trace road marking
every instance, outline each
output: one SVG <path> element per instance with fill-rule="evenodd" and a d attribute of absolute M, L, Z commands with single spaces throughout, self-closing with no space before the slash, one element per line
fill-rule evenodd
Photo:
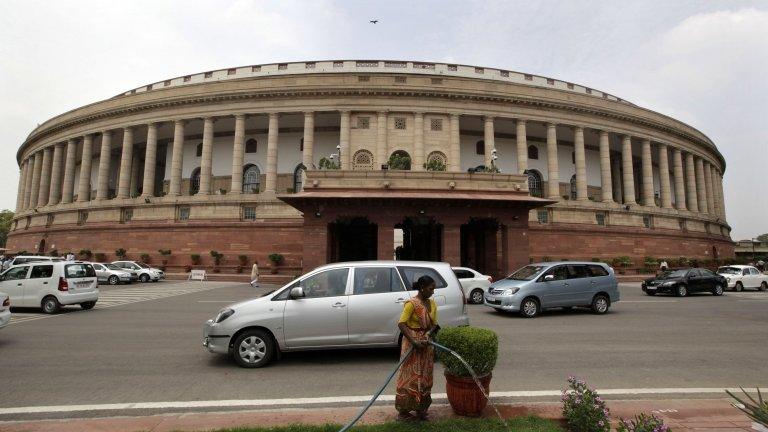
<path fill-rule="evenodd" d="M 170 285 L 162 284 L 145 287 L 103 290 L 100 292 L 98 301 L 94 309 L 103 309 L 132 304 L 142 302 L 161 299 L 209 290 L 222 287 L 219 285 L 198 285 L 184 288 L 175 283 Z M 65 316 L 75 311 L 68 311 L 55 315 L 48 315 L 41 312 L 37 313 L 12 313 L 11 319 L 9 325 L 14 324 L 59 316 Z"/>
<path fill-rule="evenodd" d="M 296 406 L 348 403 L 359 403 L 369 401 L 372 395 L 350 396 L 303 398 L 232 400 L 187 401 L 161 402 L 144 402 L 86 405 L 34 406 L 22 407 L 0 408 L 0 415 L 55 413 L 66 412 L 92 411 L 131 410 L 164 409 L 242 407 Z M 601 389 L 595 390 L 602 395 L 651 395 L 674 394 L 720 394 L 725 395 L 725 388 L 640 388 L 638 389 Z M 490 397 L 499 398 L 521 398 L 561 396 L 561 390 L 545 390 L 541 391 L 522 391 L 492 392 Z M 378 398 L 379 401 L 391 402 L 395 400 L 395 395 L 383 395 Z M 432 394 L 432 399 L 447 399 L 447 395 L 443 393 Z M 739 391 L 739 389 L 731 388 L 730 391 Z"/>
<path fill-rule="evenodd" d="M 618 303 L 671 303 L 678 302 L 678 300 L 639 300 L 633 301 L 623 300 Z"/>
<path fill-rule="evenodd" d="M 223 300 L 216 301 L 212 300 L 209 300 L 205 301 L 197 301 L 197 303 L 234 303 L 237 301 Z"/>

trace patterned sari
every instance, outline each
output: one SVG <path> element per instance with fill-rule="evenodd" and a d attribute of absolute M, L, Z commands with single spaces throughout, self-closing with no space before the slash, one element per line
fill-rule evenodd
<path fill-rule="evenodd" d="M 399 376 L 397 380 L 397 385 L 395 406 L 399 412 L 420 411 L 426 411 L 432 403 L 431 390 L 433 383 L 434 348 L 431 344 L 420 350 L 414 348 L 412 353 L 401 367 Z M 429 311 L 419 300 L 408 300 L 414 305 L 414 312 L 420 323 L 420 328 L 414 329 L 406 326 L 410 336 L 419 342 L 428 340 L 427 331 L 433 326 Z M 401 356 L 405 355 L 411 349 L 412 345 L 409 339 L 404 336 L 402 343 Z"/>

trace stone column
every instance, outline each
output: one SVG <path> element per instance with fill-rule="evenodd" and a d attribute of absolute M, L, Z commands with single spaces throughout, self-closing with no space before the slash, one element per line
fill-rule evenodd
<path fill-rule="evenodd" d="M 494 116 L 483 116 L 484 126 L 484 142 L 485 148 L 484 165 L 490 169 L 492 162 L 492 150 L 495 149 Z"/>
<path fill-rule="evenodd" d="M 516 122 L 516 142 L 517 154 L 518 174 L 524 174 L 528 167 L 527 141 L 526 120 L 522 119 L 518 119 Z"/>
<path fill-rule="evenodd" d="M 579 201 L 588 201 L 588 191 L 586 173 L 586 162 L 584 140 L 584 130 L 580 127 L 575 127 L 574 132 L 575 160 L 576 190 L 576 199 Z"/>
<path fill-rule="evenodd" d="M 41 179 L 43 162 L 43 151 L 38 151 L 34 156 L 33 174 L 32 177 L 31 187 L 29 204 L 28 208 L 34 208 L 38 206 L 38 200 L 39 196 Z"/>
<path fill-rule="evenodd" d="M 93 134 L 86 134 L 83 139 L 83 147 L 80 174 L 78 184 L 78 197 L 77 202 L 86 202 L 90 200 L 91 188 L 91 172 L 93 153 Z"/>
<path fill-rule="evenodd" d="M 37 205 L 40 207 L 47 205 L 49 196 L 49 192 L 51 181 L 52 159 L 52 154 L 53 152 L 52 147 L 46 147 L 43 152 L 43 158 L 40 181 Z"/>
<path fill-rule="evenodd" d="M 231 174 L 231 182 L 229 194 L 242 194 L 243 171 L 245 132 L 245 115 L 239 114 L 235 116 L 235 126 L 233 142 L 233 150 Z M 306 139 L 305 141 L 305 151 L 306 149 Z"/>
<path fill-rule="evenodd" d="M 109 177 L 111 153 L 111 145 L 112 131 L 103 131 L 102 134 L 101 151 L 99 159 L 97 186 L 96 200 L 105 200 L 109 198 Z"/>
<path fill-rule="evenodd" d="M 343 170 L 347 170 L 351 169 L 350 150 L 350 123 L 351 111 L 341 111 L 340 126 L 340 143 L 339 141 L 340 149 L 339 156 L 341 164 L 340 167 Z"/>
<path fill-rule="evenodd" d="M 460 138 L 460 115 L 457 113 L 450 113 L 450 135 L 449 139 L 450 147 L 450 155 L 449 170 L 455 172 L 461 171 Z"/>
<path fill-rule="evenodd" d="M 387 135 L 388 115 L 387 111 L 379 111 L 377 114 L 377 125 L 376 148 L 376 164 L 379 169 L 381 165 L 387 164 L 388 160 L 387 151 L 388 150 L 387 143 Z M 305 149 L 306 147 L 306 141 L 305 143 Z"/>
<path fill-rule="evenodd" d="M 60 143 L 56 143 L 54 147 L 49 194 L 48 205 L 50 206 L 58 204 L 61 198 L 61 189 L 62 169 L 64 146 Z"/>
<path fill-rule="evenodd" d="M 30 196 L 32 188 L 32 179 L 34 171 L 34 156 L 29 156 L 26 160 L 25 180 L 22 200 L 22 209 L 25 210 L 30 207 Z"/>
<path fill-rule="evenodd" d="M 121 158 L 118 184 L 117 199 L 124 199 L 130 197 L 130 191 L 131 169 L 133 158 L 133 127 L 126 127 L 123 131 L 123 138 Z"/>
<path fill-rule="evenodd" d="M 145 155 L 142 191 L 142 197 L 153 197 L 155 188 L 156 163 L 157 151 L 157 123 L 150 123 L 148 124 Z"/>
<path fill-rule="evenodd" d="M 690 153 L 686 153 L 685 161 L 686 165 L 686 179 L 687 191 L 688 209 L 693 212 L 698 211 L 698 200 L 696 186 L 694 156 Z"/>
<path fill-rule="evenodd" d="M 610 146 L 609 139 L 609 135 L 607 131 L 599 131 L 599 149 L 601 173 L 601 186 L 602 202 L 607 203 L 613 203 L 612 175 L 611 174 Z"/>
<path fill-rule="evenodd" d="M 621 176 L 621 162 L 620 158 L 615 154 L 611 159 L 612 183 L 613 200 L 618 203 L 623 203 L 623 196 Z"/>
<path fill-rule="evenodd" d="M 707 213 L 708 204 L 707 200 L 704 173 L 703 160 L 697 156 L 695 159 L 695 172 L 697 192 L 698 205 L 698 209 L 700 213 Z"/>
<path fill-rule="evenodd" d="M 727 221 L 727 215 L 724 198 L 723 177 L 721 173 L 717 171 L 716 176 L 716 181 L 715 185 L 718 193 L 719 202 L 720 206 L 720 214 L 723 221 Z"/>
<path fill-rule="evenodd" d="M 139 153 L 134 152 L 131 164 L 130 180 L 129 193 L 129 197 L 133 198 L 138 196 L 139 181 L 140 169 L 141 168 L 140 163 L 141 162 Z"/>
<path fill-rule="evenodd" d="M 20 165 L 19 172 L 19 179 L 17 187 L 17 198 L 15 210 L 15 213 L 19 213 L 22 208 L 26 177 L 26 168 L 27 164 L 26 160 L 23 160 Z"/>
<path fill-rule="evenodd" d="M 424 112 L 414 112 L 414 146 L 413 157 L 411 167 L 411 171 L 424 171 L 425 156 L 424 153 Z"/>
<path fill-rule="evenodd" d="M 556 124 L 552 123 L 547 123 L 547 132 L 548 180 L 548 190 L 547 197 L 551 199 L 560 200 L 559 175 L 559 165 L 557 149 L 557 145 Z"/>
<path fill-rule="evenodd" d="M 625 134 L 622 139 L 622 157 L 623 181 L 624 203 L 630 205 L 636 204 L 633 162 L 631 137 Z"/>
<path fill-rule="evenodd" d="M 200 186 L 198 195 L 209 195 L 212 191 L 212 154 L 213 146 L 214 124 L 214 119 L 211 117 L 205 117 L 203 120 L 203 140 L 200 175 Z"/>
<path fill-rule="evenodd" d="M 181 193 L 181 188 L 183 164 L 183 151 L 185 136 L 185 120 L 176 120 L 174 123 L 174 137 L 172 151 L 171 171 L 170 172 L 171 177 L 170 180 L 168 196 L 179 196 Z"/>
<path fill-rule="evenodd" d="M 67 143 L 63 184 L 63 189 L 61 203 L 71 203 L 73 198 L 74 189 L 76 156 L 77 150 L 77 141 L 71 138 Z"/>
<path fill-rule="evenodd" d="M 655 207 L 653 176 L 652 172 L 653 170 L 652 165 L 651 140 L 646 138 L 642 140 L 642 177 L 643 205 L 648 206 Z"/>
<path fill-rule="evenodd" d="M 712 171 L 711 164 L 707 161 L 703 162 L 705 186 L 707 201 L 707 213 L 711 215 L 715 215 L 715 209 L 714 211 L 715 204 L 713 188 L 712 177 Z"/>
<path fill-rule="evenodd" d="M 661 208 L 672 209 L 671 191 L 668 153 L 668 149 L 666 144 L 659 144 L 659 167 L 660 189 Z"/>
<path fill-rule="evenodd" d="M 278 122 L 278 113 L 269 113 L 268 134 L 267 163 L 266 184 L 265 191 L 271 193 L 276 193 L 277 179 L 278 138 L 279 125 Z M 349 112 L 347 111 L 347 118 L 346 122 L 347 128 L 346 138 L 347 140 L 346 144 L 348 150 L 349 142 Z M 342 143 L 342 153 L 344 151 Z M 344 117 L 343 112 L 342 114 L 342 120 Z"/>
<path fill-rule="evenodd" d="M 673 164 L 675 188 L 676 208 L 679 210 L 687 210 L 687 203 L 684 182 L 684 175 L 681 150 L 677 148 L 673 148 Z"/>
<path fill-rule="evenodd" d="M 312 170 L 314 165 L 314 112 L 304 112 L 303 143 L 303 147 L 302 162 L 307 170 Z M 380 136 L 382 128 L 381 112 L 379 114 L 377 136 L 377 162 L 382 165 L 387 158 L 382 154 L 386 152 L 386 120 L 383 121 L 384 133 L 385 133 L 383 143 L 380 142 L 381 138 Z M 381 147 L 383 144 L 383 150 Z"/>

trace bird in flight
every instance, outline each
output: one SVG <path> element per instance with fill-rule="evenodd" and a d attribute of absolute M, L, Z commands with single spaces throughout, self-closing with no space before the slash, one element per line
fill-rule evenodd
<path fill-rule="evenodd" d="M 369 22 L 373 24 L 377 24 L 378 22 L 378 20 L 370 20 Z"/>

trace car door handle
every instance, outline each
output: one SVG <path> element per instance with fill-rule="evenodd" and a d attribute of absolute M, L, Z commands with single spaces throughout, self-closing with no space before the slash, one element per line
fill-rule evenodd
<path fill-rule="evenodd" d="M 395 300 L 395 303 L 403 303 L 407 300 L 403 298 L 397 298 L 399 299 Z"/>
<path fill-rule="evenodd" d="M 332 307 L 337 308 L 342 308 L 346 306 L 346 305 L 340 302 L 339 302 L 332 304 Z"/>
<path fill-rule="evenodd" d="M 44 285 L 49 283 L 47 282 L 43 282 Z"/>

